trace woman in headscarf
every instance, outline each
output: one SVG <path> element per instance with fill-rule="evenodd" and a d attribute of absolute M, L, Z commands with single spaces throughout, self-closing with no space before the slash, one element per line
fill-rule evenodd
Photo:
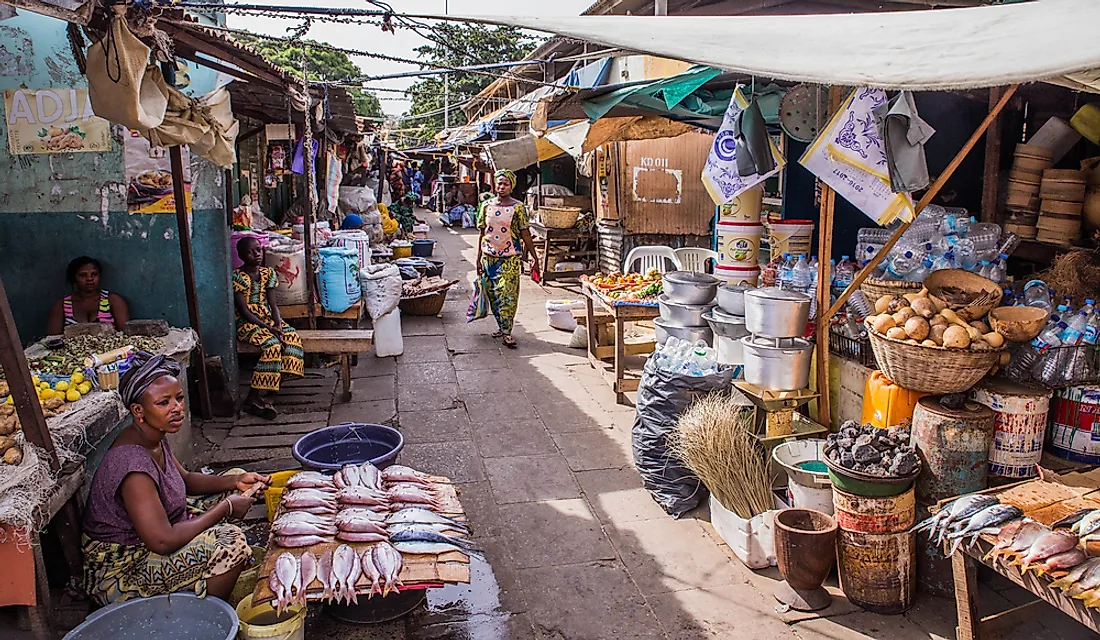
<path fill-rule="evenodd" d="M 166 436 L 179 431 L 186 417 L 185 395 L 180 382 L 181 366 L 171 359 L 140 352 L 133 357 L 118 389 L 134 420 L 118 435 L 94 474 L 83 522 L 84 587 L 99 604 L 184 591 L 228 599 L 240 573 L 251 562 L 251 551 L 240 528 L 224 522 L 229 518 L 243 519 L 254 499 L 241 494 L 252 489 L 264 489 L 271 478 L 234 469 L 222 475 L 208 475 L 186 471 L 174 456 Z"/>
<path fill-rule="evenodd" d="M 507 170 L 498 170 L 495 174 L 494 197 L 483 200 L 478 210 L 477 223 L 480 233 L 476 266 L 478 275 L 487 277 L 489 284 L 487 291 L 491 309 L 500 330 L 492 335 L 502 338 L 505 346 L 516 349 L 517 344 L 512 335 L 513 321 L 517 309 L 521 271 L 521 261 L 529 255 L 537 264 L 537 255 L 529 229 L 529 216 L 525 205 L 511 196 L 516 183 L 515 173 Z"/>

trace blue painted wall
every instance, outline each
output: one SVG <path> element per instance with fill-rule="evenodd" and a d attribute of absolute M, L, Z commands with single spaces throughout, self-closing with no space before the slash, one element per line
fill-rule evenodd
<path fill-rule="evenodd" d="M 6 117 L 0 123 L 0 269 L 21 336 L 25 342 L 44 335 L 47 312 L 54 300 L 68 292 L 64 269 L 71 258 L 86 254 L 100 259 L 104 266 L 104 286 L 124 296 L 134 317 L 164 319 L 174 326 L 190 326 L 184 293 L 176 217 L 171 214 L 127 214 L 120 128 L 116 128 L 111 152 L 11 156 L 8 151 Z M 225 222 L 223 172 L 208 161 L 191 158 L 193 200 L 192 233 L 201 325 L 207 354 L 222 355 L 229 372 L 237 371 L 229 261 L 229 230 Z M 18 17 L 0 22 L 0 89 L 86 87 L 86 82 L 73 61 L 63 22 L 22 11 Z M 190 65 L 191 91 L 201 93 L 213 89 L 216 73 Z"/>

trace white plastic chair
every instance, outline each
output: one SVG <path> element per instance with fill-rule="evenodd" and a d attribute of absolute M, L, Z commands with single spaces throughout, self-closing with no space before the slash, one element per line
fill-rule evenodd
<path fill-rule="evenodd" d="M 674 253 L 681 263 L 683 270 L 702 273 L 706 272 L 707 261 L 713 259 L 717 265 L 719 258 L 719 254 L 715 251 L 703 248 L 689 247 L 675 249 Z"/>
<path fill-rule="evenodd" d="M 656 270 L 661 273 L 666 273 L 666 261 L 672 264 L 675 270 L 682 270 L 681 262 L 672 248 L 665 246 L 642 246 L 631 249 L 624 262 L 623 273 L 647 273 L 652 270 Z M 635 263 L 640 263 L 638 270 L 634 270 Z"/>

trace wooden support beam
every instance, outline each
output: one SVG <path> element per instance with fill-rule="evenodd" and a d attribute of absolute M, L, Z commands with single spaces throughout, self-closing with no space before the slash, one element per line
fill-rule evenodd
<path fill-rule="evenodd" d="M 56 451 L 31 376 L 2 279 L 0 279 L 0 364 L 3 368 L 16 411 L 26 438 L 31 443 L 45 450 L 51 470 L 58 471 L 60 467 Z"/>
<path fill-rule="evenodd" d="M 831 263 L 836 192 L 830 187 L 822 182 L 819 223 L 818 260 L 818 269 L 816 337 L 815 349 L 816 355 L 817 419 L 820 424 L 831 427 L 831 404 L 829 384 L 829 318 L 822 315 L 822 311 L 828 309 L 831 299 Z M 830 88 L 828 104 L 829 118 L 833 115 L 841 103 L 841 87 L 835 86 Z"/>
<path fill-rule="evenodd" d="M 986 135 L 984 161 L 983 182 L 983 190 L 980 218 L 982 222 L 996 222 L 999 188 L 1002 124 L 1001 119 L 997 118 L 991 124 Z M 1003 87 L 994 87 L 989 89 L 989 107 L 992 112 L 1004 91 Z"/>
<path fill-rule="evenodd" d="M 976 561 L 962 552 L 957 552 L 951 556 L 954 586 L 956 594 L 957 622 L 956 636 L 958 640 L 978 640 L 981 636 L 981 619 L 977 602 L 978 590 Z"/>
<path fill-rule="evenodd" d="M 961 163 L 1001 113 L 1020 85 L 1009 86 L 971 137 L 926 192 L 914 208 L 917 216 L 939 193 Z M 842 308 L 849 298 L 862 284 L 900 239 L 903 234 L 910 226 L 912 222 L 904 222 L 894 232 L 883 247 L 879 251 L 856 275 L 852 282 L 841 295 L 820 321 L 826 321 L 837 313 Z"/>

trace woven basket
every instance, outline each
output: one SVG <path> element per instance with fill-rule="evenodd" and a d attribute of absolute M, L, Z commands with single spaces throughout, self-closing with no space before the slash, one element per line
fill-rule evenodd
<path fill-rule="evenodd" d="M 998 283 L 968 271 L 960 269 L 944 269 L 932 273 L 924 280 L 924 285 L 929 291 L 929 296 L 934 302 L 938 301 L 956 313 L 967 322 L 983 318 L 990 310 L 998 306 L 1003 296 L 1003 291 Z M 946 297 L 940 290 L 951 287 L 967 292 L 970 302 L 965 304 L 947 302 Z"/>
<path fill-rule="evenodd" d="M 544 205 L 538 209 L 538 215 L 539 219 L 543 225 L 549 228 L 560 229 L 568 229 L 573 227 L 579 218 L 582 211 L 580 207 L 560 206 Z"/>
<path fill-rule="evenodd" d="M 446 297 L 447 291 L 443 290 L 412 297 L 402 298 L 399 304 L 400 309 L 404 315 L 415 316 L 434 316 L 439 314 L 442 310 Z"/>
<path fill-rule="evenodd" d="M 872 304 L 884 295 L 896 296 L 919 292 L 923 287 L 922 283 L 915 282 L 888 280 L 884 280 L 868 278 L 861 284 L 860 288 Z"/>
<path fill-rule="evenodd" d="M 962 392 L 969 389 L 985 376 L 1000 357 L 1000 351 L 995 350 L 983 351 L 914 345 L 877 334 L 868 325 L 868 332 L 872 348 L 879 367 L 891 381 L 906 389 L 937 395 Z"/>

